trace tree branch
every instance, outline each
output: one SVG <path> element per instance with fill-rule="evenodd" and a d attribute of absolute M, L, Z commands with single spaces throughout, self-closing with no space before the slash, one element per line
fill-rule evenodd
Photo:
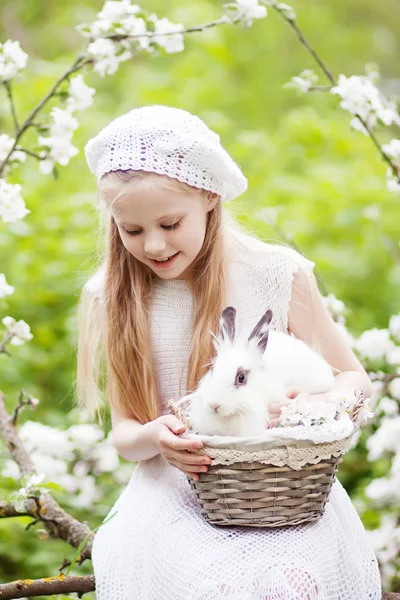
<path fill-rule="evenodd" d="M 85 560 L 91 557 L 91 550 L 94 534 L 86 524 L 80 522 L 63 510 L 50 494 L 44 493 L 38 498 L 29 498 L 25 503 L 26 514 L 34 518 L 35 522 L 42 521 L 46 529 L 54 536 L 64 540 L 74 548 L 78 548 L 81 542 L 90 535 L 89 539 L 77 561 L 80 565 Z M 4 396 L 0 391 L 0 433 L 12 457 L 18 465 L 22 476 L 38 473 L 29 455 L 25 449 L 14 426 L 5 406 Z M 1 502 L 0 507 L 0 517 L 15 516 L 7 503 Z"/>
<path fill-rule="evenodd" d="M 19 598 L 53 595 L 64 593 L 70 593 L 75 592 L 82 594 L 95 590 L 95 581 L 93 575 L 83 576 L 67 576 L 61 574 L 57 576 L 34 580 L 30 579 L 22 580 L 18 580 L 4 584 L 0 584 L 0 600 L 11 600 Z"/>

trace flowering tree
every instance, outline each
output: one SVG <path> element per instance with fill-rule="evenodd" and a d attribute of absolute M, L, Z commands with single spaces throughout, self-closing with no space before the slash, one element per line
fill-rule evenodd
<path fill-rule="evenodd" d="M 241 0 L 225 5 L 223 15 L 217 20 L 189 28 L 148 13 L 128 0 L 106 1 L 94 22 L 77 26 L 85 41 L 84 50 L 21 124 L 15 105 L 14 87 L 29 59 L 17 41 L 8 40 L 0 46 L 0 78 L 8 98 L 14 135 L 0 134 L 0 219 L 7 224 L 24 219 L 30 213 L 21 194 L 21 184 L 11 182 L 19 165 L 29 158 L 37 160 L 41 174 L 57 177 L 59 166 L 65 166 L 79 151 L 71 142 L 78 125 L 77 114 L 92 105 L 95 89 L 87 86 L 80 71 L 91 69 L 101 77 L 114 74 L 121 63 L 143 53 L 158 55 L 163 52 L 169 54 L 184 51 L 184 35 L 226 24 L 251 26 L 254 19 L 266 18 L 268 10 L 276 12 L 289 26 L 313 58 L 328 84 L 319 86 L 317 73 L 307 69 L 286 84 L 301 93 L 327 92 L 340 96 L 340 107 L 351 114 L 350 125 L 371 140 L 387 166 L 387 189 L 394 194 L 400 193 L 400 139 L 394 139 L 383 145 L 378 138 L 378 128 L 400 125 L 398 109 L 395 99 L 386 99 L 377 86 L 378 74 L 376 69 L 368 68 L 366 75 L 340 76 L 336 79 L 298 27 L 296 15 L 290 6 L 271 0 Z M 1 473 L 21 482 L 22 486 L 0 503 L 0 518 L 27 515 L 33 519 L 29 526 L 41 523 L 45 528 L 37 531 L 44 538 L 52 536 L 61 538 L 77 550 L 73 558 L 64 560 L 58 576 L 29 582 L 18 581 L 0 585 L 0 598 L 13 598 L 67 592 L 83 593 L 94 589 L 93 576 L 74 576 L 69 574 L 75 563 L 83 564 L 89 557 L 94 532 L 60 507 L 50 493 L 62 489 L 69 493 L 68 507 L 72 510 L 101 500 L 97 479 L 108 476 L 121 485 L 126 483 L 130 472 L 120 462 L 109 435 L 106 439 L 98 426 L 85 424 L 85 414 L 75 412 L 71 417 L 72 423 L 63 431 L 29 420 L 17 430 L 18 415 L 25 406 L 35 408 L 39 401 L 22 390 L 12 416 L 6 410 L 4 398 L 0 392 L 0 432 L 11 456 Z M 397 517 L 400 500 L 400 416 L 400 314 L 391 316 L 387 329 L 365 331 L 357 340 L 347 331 L 344 304 L 330 294 L 325 299 L 327 306 L 367 368 L 374 385 L 372 401 L 375 418 L 358 442 L 366 444 L 370 461 L 377 464 L 376 477 L 365 489 L 359 500 L 361 513 L 372 501 L 380 508 L 382 516 L 381 526 L 371 532 L 371 538 L 381 564 L 385 587 L 394 589 L 400 586 L 400 524 Z M 9 347 L 22 345 L 33 337 L 29 325 L 8 315 L 3 318 L 4 338 L 0 344 L 0 352 L 10 356 Z M 0 298 L 5 298 L 14 292 L 14 287 L 7 282 L 5 275 L 0 273 Z M 31 149 L 22 143 L 28 129 L 37 132 L 37 142 Z M 276 214 L 268 207 L 259 217 L 276 224 Z M 48 111 L 50 103 L 54 101 L 62 106 L 54 106 Z"/>

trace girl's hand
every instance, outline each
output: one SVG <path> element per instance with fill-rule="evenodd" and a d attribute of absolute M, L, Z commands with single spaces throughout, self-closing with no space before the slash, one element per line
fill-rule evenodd
<path fill-rule="evenodd" d="M 164 415 L 154 420 L 155 428 L 155 445 L 160 454 L 173 466 L 177 468 L 190 477 L 196 480 L 199 480 L 198 472 L 203 472 L 209 470 L 207 465 L 211 464 L 211 458 L 205 455 L 200 456 L 190 453 L 189 450 L 195 450 L 203 448 L 204 444 L 200 441 L 182 439 L 177 436 L 186 430 L 186 426 L 176 417 L 172 415 Z"/>

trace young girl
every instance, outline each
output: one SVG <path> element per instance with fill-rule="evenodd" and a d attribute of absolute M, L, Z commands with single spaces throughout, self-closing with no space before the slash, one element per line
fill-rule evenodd
<path fill-rule="evenodd" d="M 206 523 L 186 475 L 198 479 L 198 473 L 207 470 L 210 459 L 187 452 L 203 444 L 179 437 L 186 427 L 167 410 L 167 401 L 190 392 L 208 369 L 214 353 L 211 332 L 218 333 L 221 310 L 231 304 L 237 309 L 238 327 L 250 332 L 267 308 L 273 309 L 272 329 L 289 332 L 319 350 L 336 372 L 336 388 L 361 388 L 368 397 L 372 391 L 369 378 L 325 308 L 314 277 L 312 263 L 290 248 L 266 244 L 243 231 L 221 204 L 242 194 L 248 182 L 214 134 L 200 119 L 182 110 L 161 105 L 137 108 L 111 122 L 84 148 L 90 169 L 97 177 L 100 203 L 107 228 L 104 264 L 84 287 L 79 309 L 78 388 L 80 403 L 94 415 L 100 408 L 98 384 L 101 367 L 105 365 L 114 444 L 122 458 L 138 463 L 126 488 L 110 511 L 116 514 L 100 528 L 94 540 L 92 555 L 98 600 L 361 600 L 382 598 L 379 570 L 361 522 L 341 482 L 335 481 L 323 516 L 315 523 L 277 529 L 221 528 Z"/>

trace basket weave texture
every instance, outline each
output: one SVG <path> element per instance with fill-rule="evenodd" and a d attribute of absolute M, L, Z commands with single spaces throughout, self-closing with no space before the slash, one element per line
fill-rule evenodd
<path fill-rule="evenodd" d="M 205 443 L 203 450 L 193 451 L 197 454 L 206 454 L 213 459 L 206 472 L 200 472 L 198 481 L 188 477 L 191 488 L 195 491 L 202 514 L 209 523 L 221 526 L 240 526 L 270 528 L 291 526 L 316 521 L 322 516 L 343 455 L 351 446 L 354 433 L 344 439 L 322 444 L 311 444 L 300 447 L 282 447 L 254 452 L 211 447 Z M 355 422 L 359 411 L 363 407 L 364 399 L 362 391 L 357 389 L 356 394 L 357 400 L 350 418 Z"/>

